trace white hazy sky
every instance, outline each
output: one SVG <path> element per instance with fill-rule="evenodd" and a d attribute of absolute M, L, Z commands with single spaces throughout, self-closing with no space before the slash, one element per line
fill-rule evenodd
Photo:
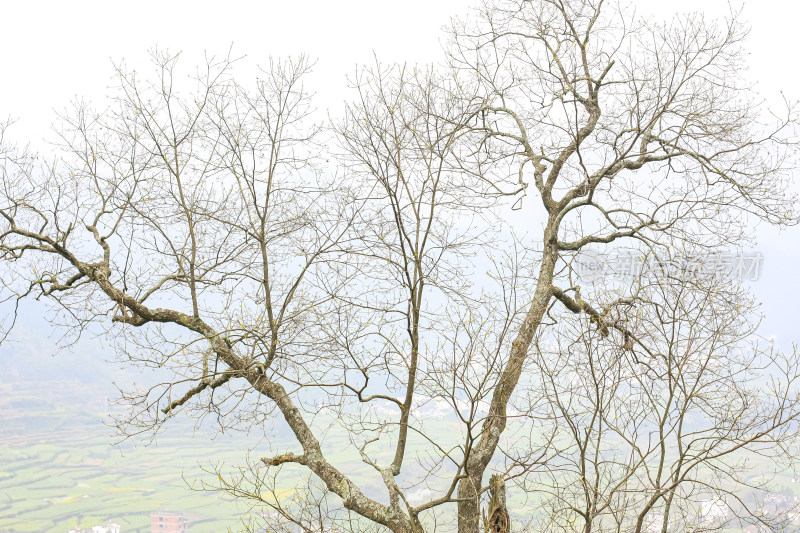
<path fill-rule="evenodd" d="M 384 61 L 430 62 L 439 60 L 441 28 L 452 15 L 463 14 L 473 2 L 453 0 L 406 0 L 402 2 L 379 2 L 363 0 L 280 2 L 274 0 L 213 2 L 201 1 L 3 1 L 0 13 L 0 119 L 9 116 L 19 119 L 13 131 L 15 140 L 36 142 L 46 135 L 56 109 L 64 108 L 76 95 L 101 103 L 112 73 L 112 60 L 124 59 L 133 66 L 146 62 L 146 51 L 154 46 L 185 53 L 190 64 L 205 51 L 222 55 L 233 42 L 236 53 L 243 54 L 264 65 L 268 57 L 302 53 L 318 58 L 314 84 L 319 94 L 318 105 L 335 109 L 345 95 L 345 77 L 357 63 L 371 62 L 374 52 Z M 796 56 L 800 3 L 783 0 L 752 0 L 743 6 L 745 19 L 753 27 L 749 39 L 750 78 L 757 82 L 763 97 L 776 102 L 782 89 L 790 100 L 800 99 L 800 77 Z M 799 315 L 791 303 L 800 300 L 800 232 L 797 228 L 780 233 L 770 228 L 761 228 L 758 247 L 765 255 L 765 276 L 751 286 L 767 317 L 762 330 L 765 336 L 776 335 L 783 348 L 800 341 Z M 639 12 L 665 17 L 674 12 L 700 10 L 712 17 L 727 14 L 730 5 L 725 0 L 633 0 Z"/>

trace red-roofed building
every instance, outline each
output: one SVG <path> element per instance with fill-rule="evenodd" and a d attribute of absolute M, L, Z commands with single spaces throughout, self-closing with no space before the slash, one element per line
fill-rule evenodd
<path fill-rule="evenodd" d="M 151 533 L 187 533 L 187 523 L 185 518 L 180 513 L 163 511 L 158 511 L 160 512 L 151 513 Z"/>

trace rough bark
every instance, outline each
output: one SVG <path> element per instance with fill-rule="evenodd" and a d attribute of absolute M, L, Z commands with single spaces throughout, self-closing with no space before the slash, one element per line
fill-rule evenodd
<path fill-rule="evenodd" d="M 483 425 L 480 438 L 467 459 L 466 477 L 459 483 L 458 496 L 459 533 L 478 533 L 480 529 L 479 499 L 484 473 L 496 449 L 507 422 L 506 410 L 508 402 L 520 378 L 528 351 L 552 297 L 552 285 L 555 266 L 558 255 L 555 240 L 557 229 L 551 224 L 545 230 L 545 248 L 534 298 L 517 335 L 513 342 L 510 356 L 492 396 L 489 412 Z"/>
<path fill-rule="evenodd" d="M 502 476 L 496 474 L 491 477 L 490 484 L 490 498 L 488 506 L 488 512 L 485 518 L 484 533 L 509 533 L 511 529 L 510 519 L 506 503 L 506 492 L 505 481 Z"/>

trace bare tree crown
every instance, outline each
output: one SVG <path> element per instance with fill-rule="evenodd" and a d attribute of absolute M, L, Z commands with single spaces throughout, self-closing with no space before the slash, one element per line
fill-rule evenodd
<path fill-rule="evenodd" d="M 718 23 L 693 14 L 664 23 L 639 19 L 629 7 L 591 0 L 496 0 L 452 24 L 443 68 L 381 65 L 360 68 L 351 79 L 354 96 L 338 117 L 324 123 L 302 82 L 314 65 L 305 57 L 269 63 L 250 87 L 235 80 L 233 57 L 211 58 L 190 77 L 179 76 L 178 56 L 153 52 L 153 72 L 145 78 L 119 64 L 112 99 L 101 114 L 80 103 L 58 118 L 56 156 L 44 157 L 10 145 L 7 125 L 0 132 L 0 268 L 10 327 L 23 298 L 44 299 L 71 334 L 98 327 L 133 364 L 170 369 L 171 380 L 124 394 L 130 416 L 119 425 L 128 434 L 154 431 L 178 413 L 215 417 L 222 427 L 252 428 L 277 419 L 292 431 L 295 449 L 267 456 L 235 477 L 220 476 L 221 488 L 274 510 L 271 527 L 288 531 L 364 530 L 477 532 L 482 529 L 480 503 L 493 472 L 492 521 L 507 529 L 522 494 L 536 504 L 530 527 L 550 531 L 643 531 L 695 527 L 701 498 L 720 499 L 742 520 L 776 523 L 741 494 L 767 488 L 753 485 L 741 470 L 748 453 L 781 462 L 798 429 L 797 358 L 755 345 L 752 305 L 741 287 L 715 276 L 639 273 L 630 284 L 606 280 L 582 288 L 575 267 L 579 253 L 629 246 L 658 259 L 674 252 L 705 253 L 744 243 L 752 220 L 791 225 L 798 221 L 796 200 L 787 193 L 797 145 L 793 107 L 767 121 L 743 75 L 742 28 L 736 17 Z M 352 451 L 371 470 L 366 475 L 325 448 L 333 421 Z M 310 475 L 301 498 L 281 498 L 279 488 L 299 472 Z M 506 221 L 513 209 L 527 218 L 523 224 Z M 777 376 L 770 387 L 753 385 L 766 375 Z"/>

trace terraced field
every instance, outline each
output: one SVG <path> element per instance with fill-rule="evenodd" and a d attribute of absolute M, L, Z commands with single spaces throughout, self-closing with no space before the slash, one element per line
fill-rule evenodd
<path fill-rule="evenodd" d="M 87 528 L 112 521 L 121 525 L 123 533 L 150 533 L 150 512 L 160 510 L 179 511 L 186 517 L 192 533 L 240 531 L 257 513 L 248 502 L 233 501 L 219 492 L 201 489 L 204 482 L 218 486 L 216 475 L 208 472 L 217 467 L 235 476 L 237 465 L 247 464 L 248 456 L 258 458 L 291 450 L 287 434 L 280 438 L 249 437 L 238 433 L 212 436 L 212 431 L 196 431 L 190 420 L 174 419 L 151 444 L 147 437 L 115 445 L 113 430 L 105 425 L 109 420 L 97 401 L 108 396 L 108 390 L 87 390 L 79 382 L 7 383 L 0 382 L 0 533 L 64 533 L 74 527 Z M 366 489 L 381 492 L 379 479 L 348 444 L 342 434 L 324 438 L 323 447 L 330 458 L 345 468 Z M 294 494 L 295 488 L 280 486 L 279 497 Z M 302 485 L 302 480 L 286 475 L 285 481 Z M 330 427 L 334 420 L 316 421 Z"/>
<path fill-rule="evenodd" d="M 38 444 L 21 448 L 3 448 L 0 452 L 0 462 L 4 471 L 0 475 L 0 530 L 27 532 L 63 532 L 75 526 L 89 527 L 111 520 L 121 524 L 125 531 L 149 531 L 149 512 L 160 509 L 172 509 L 184 512 L 196 531 L 223 531 L 235 526 L 240 512 L 235 504 L 221 500 L 216 493 L 190 491 L 181 475 L 191 480 L 202 478 L 203 472 L 198 469 L 182 469 L 177 466 L 202 460 L 202 450 L 184 445 L 175 439 L 169 449 L 132 449 L 123 453 L 93 439 L 75 440 L 69 443 L 69 451 L 52 444 Z M 229 453 L 234 461 L 237 454 Z"/>
<path fill-rule="evenodd" d="M 114 446 L 110 429 L 106 427 L 101 413 L 87 414 L 86 406 L 67 392 L 62 397 L 61 407 L 54 407 L 49 401 L 26 409 L 27 416 L 21 416 L 19 410 L 9 409 L 8 403 L 13 398 L 17 403 L 31 391 L 0 384 L 0 459 L 0 532 L 44 532 L 63 533 L 73 527 L 89 527 L 111 521 L 119 523 L 125 533 L 150 532 L 149 513 L 158 510 L 180 511 L 186 516 L 193 532 L 219 532 L 241 528 L 240 517 L 248 515 L 247 506 L 224 499 L 216 492 L 193 490 L 188 486 L 210 479 L 202 467 L 213 463 L 241 464 L 246 453 L 245 439 L 218 438 L 212 441 L 207 438 L 193 438 L 190 426 L 177 426 L 160 436 L 155 444 L 146 447 L 143 442 Z"/>
<path fill-rule="evenodd" d="M 149 513 L 159 510 L 179 511 L 187 518 L 191 533 L 239 531 L 255 512 L 246 502 L 229 500 L 218 492 L 199 490 L 204 482 L 217 484 L 216 476 L 206 471 L 220 465 L 223 469 L 244 463 L 249 452 L 255 458 L 292 449 L 277 439 L 252 438 L 239 434 L 218 436 L 212 440 L 208 434 L 195 434 L 190 423 L 175 420 L 150 446 L 146 439 L 113 446 L 112 430 L 105 426 L 106 417 L 96 404 L 105 392 L 83 390 L 73 382 L 38 384 L 4 384 L 0 381 L 0 533 L 63 533 L 74 527 L 88 528 L 111 521 L 121 524 L 123 533 L 150 533 Z M 343 436 L 333 433 L 322 440 L 327 456 L 344 468 L 367 493 L 379 498 L 385 492 L 373 471 L 361 461 Z M 509 504 L 520 522 L 541 507 L 539 502 L 519 491 L 509 494 Z M 799 493 L 797 479 L 789 472 L 782 472 L 772 478 L 770 484 L 791 500 Z M 749 465 L 754 481 L 770 470 L 768 463 L 757 460 Z M 458 424 L 437 420 L 434 432 L 457 434 Z M 409 450 L 412 456 L 425 459 L 425 442 L 419 442 Z M 431 497 L 421 486 L 410 497 Z M 320 427 L 334 426 L 333 419 L 316 421 Z M 292 487 L 282 487 L 281 496 L 293 493 Z"/>

